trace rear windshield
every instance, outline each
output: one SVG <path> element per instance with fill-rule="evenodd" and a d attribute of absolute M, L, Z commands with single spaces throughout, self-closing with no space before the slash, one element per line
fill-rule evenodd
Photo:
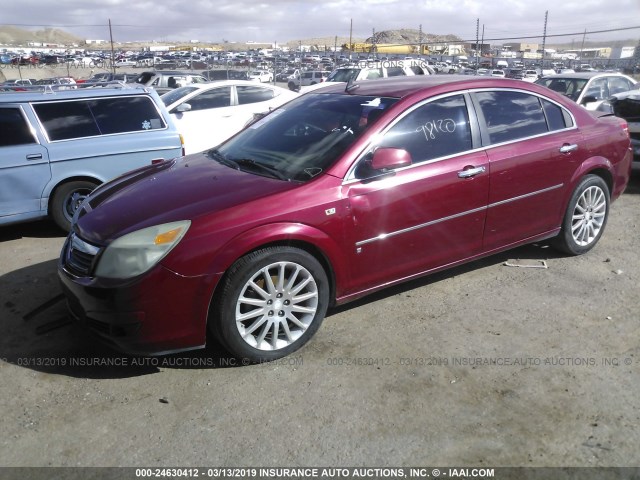
<path fill-rule="evenodd" d="M 164 120 L 152 100 L 146 96 L 129 96 L 93 99 L 50 102 L 33 104 L 33 107 L 50 141 L 63 140 L 113 134 L 153 130 L 167 128 Z"/>

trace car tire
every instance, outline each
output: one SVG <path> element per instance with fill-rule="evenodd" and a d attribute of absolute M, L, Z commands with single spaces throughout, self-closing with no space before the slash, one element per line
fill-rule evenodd
<path fill-rule="evenodd" d="M 294 82 L 290 81 L 289 83 L 288 81 L 288 88 L 292 91 L 297 91 L 298 88 Z"/>
<path fill-rule="evenodd" d="M 55 223 L 63 230 L 69 232 L 73 215 L 77 209 L 87 196 L 97 187 L 96 183 L 88 181 L 72 181 L 63 184 L 58 187 L 53 195 L 50 205 L 50 214 Z"/>
<path fill-rule="evenodd" d="M 564 216 L 560 233 L 552 242 L 553 246 L 563 252 L 573 255 L 580 255 L 586 253 L 594 247 L 600 238 L 605 228 L 609 214 L 610 198 L 609 188 L 606 183 L 601 177 L 594 175 L 587 175 L 580 182 L 573 193 Z"/>
<path fill-rule="evenodd" d="M 316 333 L 324 318 L 329 302 L 329 284 L 325 270 L 316 258 L 304 250 L 292 247 L 276 246 L 262 249 L 246 255 L 234 263 L 223 279 L 218 293 L 214 298 L 209 326 L 212 333 L 231 354 L 247 363 L 270 361 L 286 356 L 302 347 Z"/>

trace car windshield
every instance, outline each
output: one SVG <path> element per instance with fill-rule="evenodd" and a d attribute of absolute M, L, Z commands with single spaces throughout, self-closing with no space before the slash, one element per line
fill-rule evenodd
<path fill-rule="evenodd" d="M 172 90 L 162 95 L 161 94 L 161 98 L 166 107 L 188 95 L 198 89 L 195 87 L 185 86 L 187 87 L 180 87 Z"/>
<path fill-rule="evenodd" d="M 287 180 L 306 181 L 322 173 L 334 163 L 350 145 L 354 143 L 373 122 L 374 115 L 369 118 L 369 113 L 375 110 L 382 111 L 390 107 L 397 99 L 380 97 L 337 94 L 306 94 L 292 101 L 259 120 L 209 154 L 214 159 L 230 166 L 262 175 L 266 175 Z"/>
<path fill-rule="evenodd" d="M 548 77 L 537 80 L 535 83 L 542 85 L 566 96 L 575 101 L 577 101 L 581 93 L 588 81 L 588 79 L 574 78 L 560 78 Z"/>

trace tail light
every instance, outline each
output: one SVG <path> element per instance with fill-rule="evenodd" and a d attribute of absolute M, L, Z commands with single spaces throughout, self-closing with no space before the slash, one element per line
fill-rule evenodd
<path fill-rule="evenodd" d="M 620 124 L 628 139 L 629 137 L 630 139 L 630 134 L 629 130 L 628 123 L 626 120 L 620 119 Z"/>

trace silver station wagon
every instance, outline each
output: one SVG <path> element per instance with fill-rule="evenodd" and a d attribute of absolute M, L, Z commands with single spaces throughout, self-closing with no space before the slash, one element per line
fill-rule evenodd
<path fill-rule="evenodd" d="M 183 154 L 182 140 L 158 95 L 152 88 L 139 87 L 135 88 L 98 88 L 58 91 L 33 91 L 0 93 L 0 225 L 37 219 L 49 216 L 64 230 L 69 230 L 74 212 L 88 194 L 99 185 L 128 171 L 148 165 L 152 162 L 175 158 Z"/>

